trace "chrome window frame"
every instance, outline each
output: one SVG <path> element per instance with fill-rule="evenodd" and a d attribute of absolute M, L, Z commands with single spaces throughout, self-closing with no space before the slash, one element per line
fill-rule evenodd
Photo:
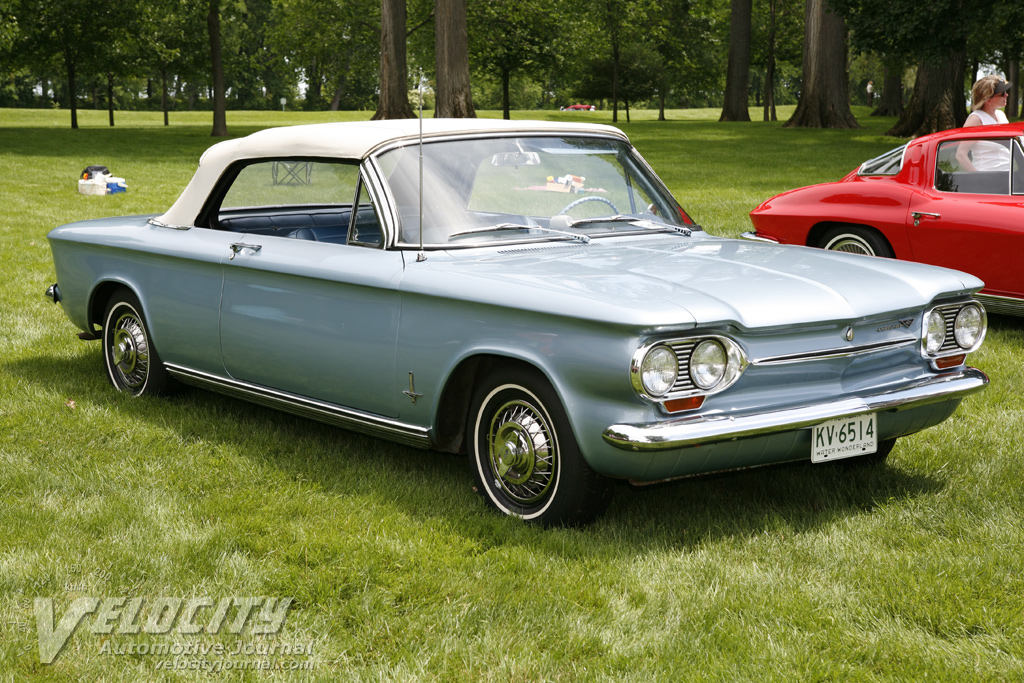
<path fill-rule="evenodd" d="M 910 143 L 908 142 L 901 146 L 892 149 L 871 159 L 864 161 L 858 168 L 857 175 L 862 177 L 867 176 L 881 176 L 890 177 L 898 175 L 903 170 L 906 159 L 906 152 Z M 883 158 L 894 154 L 897 150 L 901 150 L 899 166 L 896 171 L 891 173 L 869 172 L 864 171 L 864 167 Z"/>

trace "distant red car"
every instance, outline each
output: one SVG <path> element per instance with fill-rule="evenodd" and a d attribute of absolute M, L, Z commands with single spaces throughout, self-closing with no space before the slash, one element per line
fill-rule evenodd
<path fill-rule="evenodd" d="M 596 106 L 585 104 L 574 104 L 562 108 L 562 110 L 571 110 L 575 111 L 577 110 L 588 111 L 592 111 L 596 110 Z"/>
<path fill-rule="evenodd" d="M 1024 251 L 1024 123 L 949 130 L 924 136 L 864 163 L 840 181 L 795 189 L 768 199 L 749 214 L 756 231 L 742 235 L 747 238 L 916 261 L 953 268 L 973 274 L 985 282 L 985 288 L 976 296 L 993 312 L 1024 316 L 1024 271 L 1021 264 Z"/>

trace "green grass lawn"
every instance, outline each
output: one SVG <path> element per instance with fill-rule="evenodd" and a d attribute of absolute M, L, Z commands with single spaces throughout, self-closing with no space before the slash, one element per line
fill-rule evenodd
<path fill-rule="evenodd" d="M 204 392 L 191 391 L 171 399 L 128 399 L 107 385 L 97 342 L 80 342 L 72 325 L 41 294 L 55 278 L 45 234 L 58 224 L 83 218 L 164 211 L 188 182 L 201 152 L 212 143 L 210 113 L 174 113 L 167 129 L 157 113 L 117 113 L 117 128 L 106 127 L 106 112 L 81 111 L 81 130 L 68 130 L 68 112 L 0 110 L 0 564 L 0 680 L 94 681 L 311 679 L 367 681 L 1024 681 L 1024 402 L 1021 396 L 1024 322 L 996 316 L 985 347 L 970 360 L 992 377 L 992 385 L 937 428 L 899 441 L 886 467 L 860 470 L 796 465 L 700 478 L 639 490 L 621 485 L 607 514 L 587 529 L 538 529 L 489 512 L 475 493 L 467 460 L 397 446 Z M 621 126 L 695 219 L 716 235 L 734 236 L 749 228 L 748 211 L 782 189 L 840 178 L 857 164 L 902 142 L 882 135 L 893 122 L 854 108 L 865 128 L 855 131 L 787 130 L 779 123 L 719 124 L 717 110 L 671 111 L 667 123 L 642 110 Z M 57 622 L 76 598 L 141 597 L 149 606 L 162 598 L 294 597 L 283 627 L 276 635 L 233 633 L 103 635 L 87 616 L 52 665 L 39 662 L 35 598 L 52 598 Z M 309 662 L 309 670 L 206 673 L 157 669 L 167 658 L 138 650 L 168 644 L 261 647 L 312 643 L 312 654 L 221 657 L 222 664 L 260 660 L 284 667 Z M 232 136 L 273 125 L 370 117 L 369 113 L 228 113 Z M 129 183 L 124 195 L 87 198 L 76 193 L 77 174 L 89 164 L 104 164 Z M 610 122 L 610 113 L 515 112 L 514 116 Z M 218 658 L 185 653 L 182 665 Z"/>

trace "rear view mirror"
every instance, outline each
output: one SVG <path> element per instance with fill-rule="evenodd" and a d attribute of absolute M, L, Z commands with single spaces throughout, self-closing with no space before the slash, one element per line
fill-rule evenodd
<path fill-rule="evenodd" d="M 500 167 L 512 167 L 540 165 L 541 161 L 539 155 L 535 152 L 507 152 L 494 155 L 491 160 L 492 165 Z"/>

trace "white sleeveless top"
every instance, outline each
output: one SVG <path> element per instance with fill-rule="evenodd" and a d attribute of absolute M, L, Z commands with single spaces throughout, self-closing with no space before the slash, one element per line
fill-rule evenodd
<path fill-rule="evenodd" d="M 979 109 L 972 112 L 971 116 L 978 116 L 983 125 L 995 125 L 1008 123 L 1008 120 L 1005 114 L 1001 109 L 997 109 L 995 118 L 983 110 Z"/>
<path fill-rule="evenodd" d="M 979 141 L 973 145 L 971 151 L 972 162 L 975 168 L 980 171 L 1010 171 L 1010 155 L 1008 147 L 996 142 Z M 982 110 L 975 110 L 970 116 L 978 116 L 983 125 L 994 125 L 1002 123 L 1009 123 L 1003 111 L 997 109 L 995 118 Z"/>

